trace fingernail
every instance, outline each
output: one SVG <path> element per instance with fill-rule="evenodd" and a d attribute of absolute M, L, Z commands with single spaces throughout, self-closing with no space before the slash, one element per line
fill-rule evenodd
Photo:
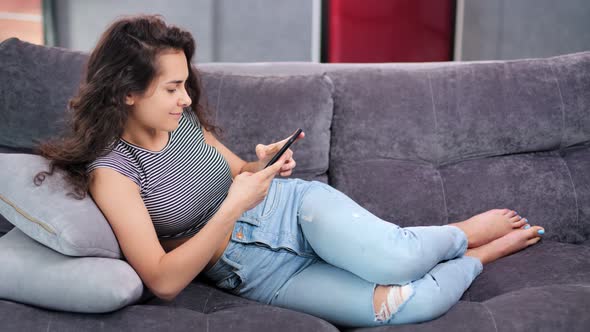
<path fill-rule="evenodd" d="M 546 232 L 542 229 L 540 230 L 538 230 L 538 234 L 542 235 Z"/>
<path fill-rule="evenodd" d="M 524 221 L 526 223 L 528 223 L 528 219 L 525 218 Z"/>
<path fill-rule="evenodd" d="M 528 225 L 525 225 L 524 229 L 529 229 L 531 226 L 527 224 Z"/>

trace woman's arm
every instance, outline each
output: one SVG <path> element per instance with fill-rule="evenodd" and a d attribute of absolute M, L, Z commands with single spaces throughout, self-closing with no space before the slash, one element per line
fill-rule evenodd
<path fill-rule="evenodd" d="M 217 139 L 215 136 L 204 128 L 202 129 L 206 143 L 217 149 L 220 154 L 225 158 L 230 166 L 232 178 L 241 173 L 246 172 L 255 173 L 263 169 L 267 161 L 271 159 L 271 155 L 262 158 L 265 160 L 260 160 L 249 162 L 244 161 L 221 143 Z M 280 175 L 285 176 L 289 176 L 296 164 L 293 158 L 293 152 L 290 148 L 285 153 L 287 160 L 282 168 L 281 167 Z M 284 140 L 263 147 L 271 149 L 272 156 L 281 148 L 288 138 Z M 298 139 L 304 138 L 304 133 L 301 133 Z"/>
<path fill-rule="evenodd" d="M 123 175 L 109 168 L 98 168 L 91 173 L 90 192 L 94 200 L 105 216 L 114 232 L 123 253 L 127 261 L 134 269 L 148 288 L 158 297 L 167 300 L 171 300 L 187 286 L 206 266 L 216 251 L 223 243 L 228 233 L 232 231 L 235 222 L 243 212 L 243 208 L 226 199 L 222 204 L 217 212 L 197 234 L 176 249 L 166 253 L 160 243 L 148 212 L 139 193 L 139 186 Z"/>

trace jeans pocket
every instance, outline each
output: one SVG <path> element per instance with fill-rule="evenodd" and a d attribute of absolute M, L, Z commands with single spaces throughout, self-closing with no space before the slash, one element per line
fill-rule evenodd
<path fill-rule="evenodd" d="M 275 211 L 281 198 L 281 194 L 283 183 L 277 181 L 273 181 L 265 198 L 263 202 L 259 205 L 260 207 L 257 212 L 257 217 L 262 218 L 260 219 L 265 219 L 271 216 Z"/>
<path fill-rule="evenodd" d="M 223 279 L 217 282 L 216 285 L 218 288 L 234 292 L 235 292 L 240 289 L 239 288 L 243 281 L 241 277 L 237 273 L 233 272 L 230 275 Z"/>

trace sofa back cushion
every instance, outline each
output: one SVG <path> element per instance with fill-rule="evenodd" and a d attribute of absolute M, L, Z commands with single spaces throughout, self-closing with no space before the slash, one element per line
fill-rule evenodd
<path fill-rule="evenodd" d="M 291 150 L 297 151 L 297 167 L 291 176 L 327 182 L 331 117 L 333 108 L 331 96 L 332 88 L 330 80 L 320 73 L 310 71 L 301 75 L 264 75 L 224 73 L 219 66 L 205 65 L 201 73 L 204 90 L 202 103 L 207 105 L 213 113 L 213 122 L 221 127 L 225 134 L 221 141 L 244 160 L 255 160 L 255 144 L 268 144 L 284 139 L 301 126 L 307 137 L 296 143 Z M 77 92 L 83 73 L 83 67 L 88 59 L 88 54 L 60 48 L 39 46 L 13 38 L 0 44 L 0 97 L 0 105 L 4 106 L 0 114 L 0 152 L 32 153 L 32 148 L 39 142 L 56 135 L 64 126 L 64 116 L 68 101 Z"/>
<path fill-rule="evenodd" d="M 331 183 L 381 218 L 403 226 L 420 225 L 440 225 L 465 219 L 474 214 L 493 208 L 513 208 L 532 223 L 546 227 L 546 238 L 567 242 L 582 242 L 590 233 L 590 189 L 589 183 L 590 157 L 588 146 L 590 139 L 590 67 L 590 52 L 553 58 L 441 65 L 436 67 L 409 67 L 400 66 L 335 70 L 329 73 L 334 85 L 334 112 L 329 175 Z"/>
<path fill-rule="evenodd" d="M 82 74 L 82 68 L 88 56 L 82 53 L 59 48 L 46 47 L 23 42 L 15 38 L 11 38 L 0 43 L 0 78 L 0 104 L 2 108 L 0 112 L 0 147 L 8 148 L 29 153 L 36 143 L 54 135 L 64 126 L 63 115 L 68 101 L 77 90 Z"/>
<path fill-rule="evenodd" d="M 348 65 L 304 64 L 199 64 L 203 80 L 205 102 L 212 109 L 215 123 L 226 130 L 222 142 L 243 159 L 253 160 L 256 143 L 266 144 L 283 139 L 300 126 L 307 136 L 293 146 L 297 166 L 292 176 L 328 182 L 344 192 L 381 218 L 402 225 L 439 225 L 464 219 L 479 212 L 498 207 L 515 209 L 532 223 L 547 228 L 545 238 L 574 243 L 590 239 L 590 93 L 590 51 L 545 59 L 469 63 Z M 68 100 L 76 91 L 87 55 L 58 48 L 48 48 L 10 39 L 0 44 L 0 106 L 0 151 L 26 152 L 38 141 L 57 133 Z"/>
<path fill-rule="evenodd" d="M 232 151 L 247 161 L 256 160 L 255 148 L 257 144 L 267 145 L 284 139 L 293 134 L 297 128 L 302 128 L 306 137 L 290 146 L 297 164 L 291 176 L 311 180 L 326 182 L 329 163 L 330 129 L 332 117 L 333 105 L 331 96 L 333 87 L 330 80 L 324 74 L 288 75 L 238 75 L 214 71 L 207 72 L 205 68 L 202 72 L 205 97 L 204 101 L 213 113 L 217 124 L 223 128 L 224 132 L 220 140 Z"/>

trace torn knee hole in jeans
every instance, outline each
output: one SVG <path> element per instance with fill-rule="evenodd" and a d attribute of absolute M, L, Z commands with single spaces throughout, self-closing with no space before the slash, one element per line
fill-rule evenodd
<path fill-rule="evenodd" d="M 401 306 L 411 297 L 413 293 L 413 289 L 409 283 L 403 286 L 397 285 L 391 285 L 385 301 L 381 305 L 380 311 L 375 315 L 375 319 L 379 321 L 384 321 L 390 319 L 394 314 L 398 312 Z"/>
<path fill-rule="evenodd" d="M 313 216 L 311 215 L 302 215 L 301 217 L 304 221 L 311 222 L 313 221 Z"/>

